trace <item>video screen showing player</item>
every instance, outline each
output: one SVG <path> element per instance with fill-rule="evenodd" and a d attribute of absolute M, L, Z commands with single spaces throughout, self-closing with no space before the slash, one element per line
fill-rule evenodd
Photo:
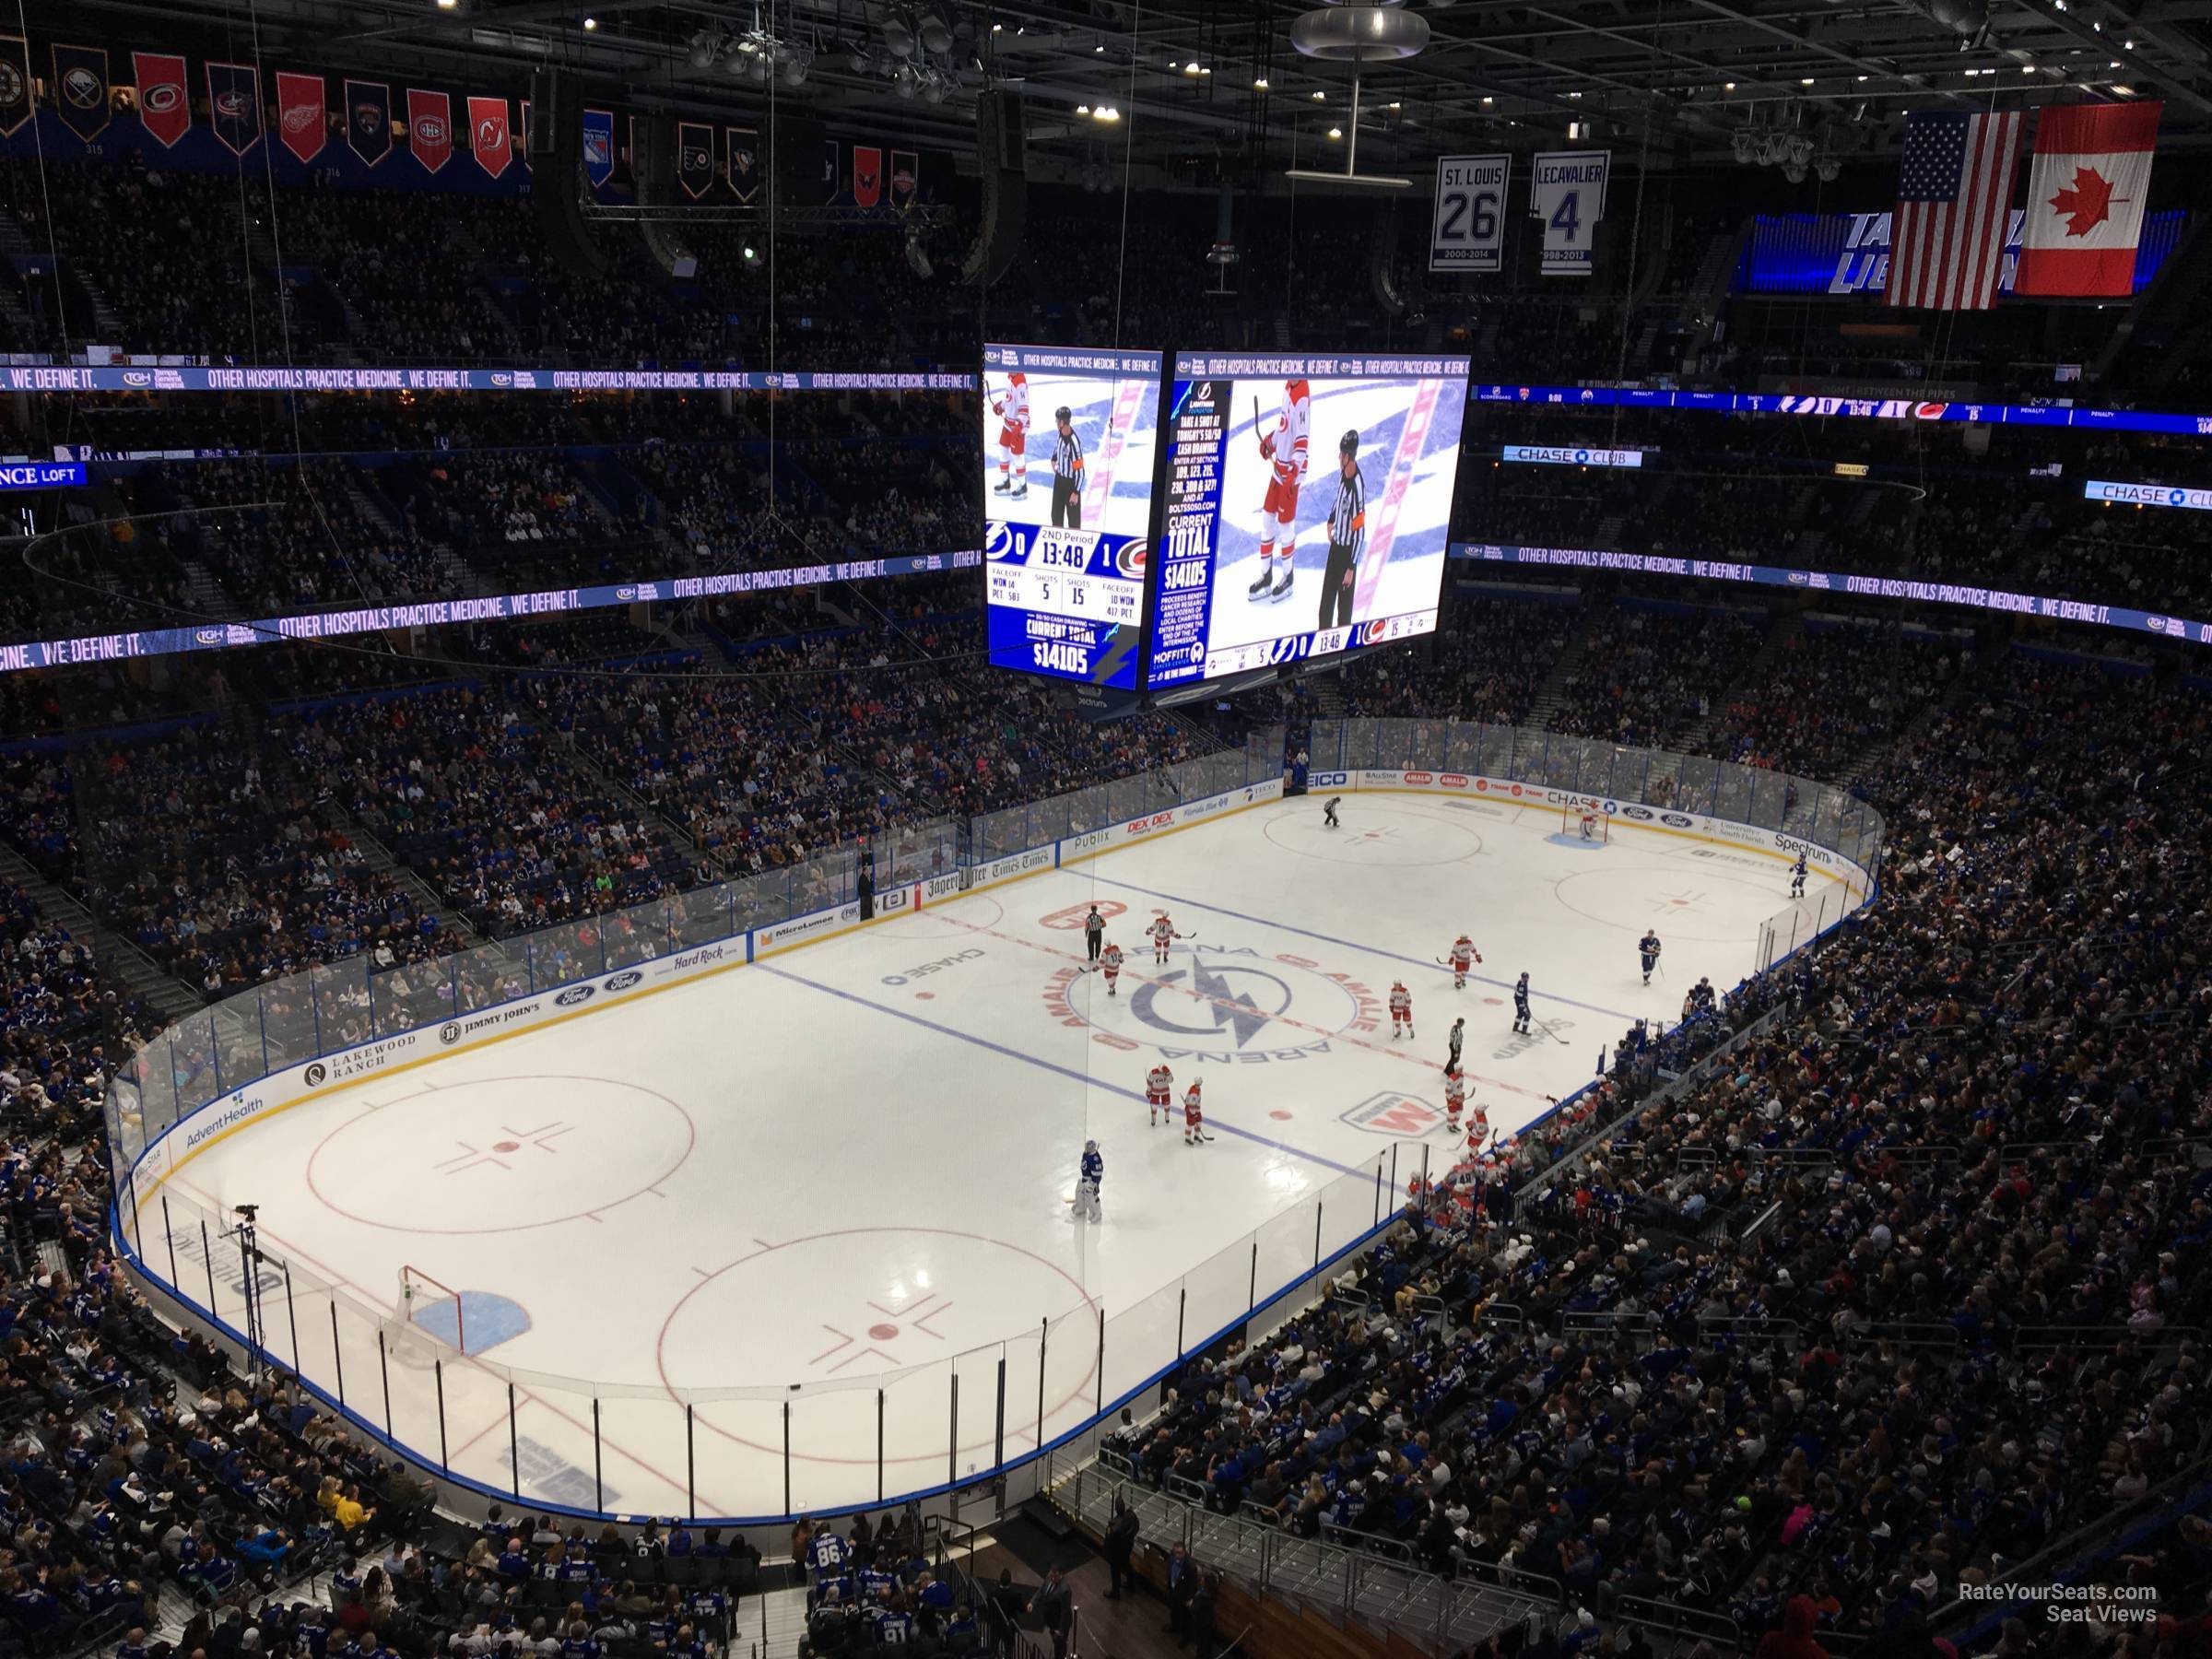
<path fill-rule="evenodd" d="M 1467 359 L 1314 355 L 1270 357 L 1200 354 L 1179 358 L 1171 401 L 1168 498 L 1162 537 L 1162 581 L 1150 683 L 1157 688 L 1432 631 L 1443 572 L 1466 391 Z"/>
<path fill-rule="evenodd" d="M 993 661 L 1001 666 L 1134 690 L 1142 659 L 1144 583 L 1158 438 L 1162 358 L 1159 353 L 999 345 L 985 346 L 981 405 L 989 631 Z"/>

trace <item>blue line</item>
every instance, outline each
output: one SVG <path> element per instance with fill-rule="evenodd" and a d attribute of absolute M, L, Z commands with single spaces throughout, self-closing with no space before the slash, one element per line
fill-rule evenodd
<path fill-rule="evenodd" d="M 928 1019 L 907 1011 L 877 1004 L 853 993 L 810 980 L 763 961 L 754 965 L 788 981 L 856 1004 L 871 1010 L 912 1023 L 924 1029 L 1058 1074 L 1089 1087 L 1103 1088 L 1135 1101 L 1144 1099 L 1135 1090 L 1099 1081 L 1086 1074 Z M 1372 1176 L 1372 1170 L 1344 1165 L 1286 1143 L 1246 1130 L 1209 1115 L 1204 1121 L 1207 1127 L 1218 1125 L 1227 1133 L 1314 1163 L 1340 1173 L 1364 1177 Z"/>
<path fill-rule="evenodd" d="M 1206 901 L 1161 892 L 1094 874 L 1092 879 L 1100 885 L 1115 887 L 1268 927 L 1319 940 L 1335 946 L 1426 969 L 1434 969 L 1438 964 L 1348 941 L 1272 919 L 1253 916 Z M 1579 1008 L 1631 1023 L 1639 1017 L 1532 989 L 1531 998 Z M 1511 982 L 1479 974 L 1469 974 L 1471 979 L 1511 991 Z"/>

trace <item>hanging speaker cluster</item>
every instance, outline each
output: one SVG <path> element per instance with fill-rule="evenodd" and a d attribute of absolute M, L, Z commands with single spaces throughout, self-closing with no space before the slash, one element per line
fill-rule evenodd
<path fill-rule="evenodd" d="M 1019 253 L 1026 221 L 1026 135 L 1023 107 L 1018 94 L 1003 88 L 989 88 L 978 98 L 977 149 L 982 182 L 982 222 L 978 236 L 962 266 L 962 281 L 985 288 L 1004 275 Z"/>

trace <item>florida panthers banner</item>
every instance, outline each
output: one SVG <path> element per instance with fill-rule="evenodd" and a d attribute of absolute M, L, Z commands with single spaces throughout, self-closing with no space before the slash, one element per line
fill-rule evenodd
<path fill-rule="evenodd" d="M 583 157 L 588 177 L 594 188 L 605 185 L 615 171 L 614 144 L 614 116 L 611 111 L 586 108 L 582 112 L 582 124 Z"/>
<path fill-rule="evenodd" d="M 390 88 L 387 84 L 347 79 L 343 87 L 347 115 L 347 146 L 367 165 L 375 166 L 387 157 L 392 147 Z"/>
<path fill-rule="evenodd" d="M 133 52 L 133 65 L 141 124 L 149 135 L 166 147 L 172 147 L 189 132 L 191 118 L 186 78 L 186 61 L 184 56 Z"/>
<path fill-rule="evenodd" d="M 262 116 L 258 88 L 257 65 L 211 62 L 205 65 L 209 95 L 210 125 L 218 139 L 233 155 L 242 157 L 259 142 L 262 133 Z"/>
<path fill-rule="evenodd" d="M 706 124 L 679 122 L 677 128 L 677 163 L 678 182 L 688 196 L 695 200 L 704 197 L 712 187 L 715 171 L 713 127 Z"/>
<path fill-rule="evenodd" d="M 856 206 L 873 209 L 880 204 L 882 197 L 882 151 L 879 147 L 855 145 L 853 153 L 852 194 Z"/>
<path fill-rule="evenodd" d="M 1504 207 L 1511 161 L 1509 155 L 1465 156 L 1439 157 L 1429 267 L 1431 272 L 1497 273 L 1501 269 Z"/>
<path fill-rule="evenodd" d="M 489 177 L 500 178 L 512 159 L 513 147 L 510 137 L 508 100 L 504 97 L 471 96 L 466 99 L 471 153 Z"/>
<path fill-rule="evenodd" d="M 52 48 L 57 111 L 64 124 L 79 139 L 89 146 L 109 125 L 111 112 L 107 51 L 101 48 L 56 44 Z"/>
<path fill-rule="evenodd" d="M 11 135 L 30 118 L 32 108 L 31 82 L 28 66 L 27 44 L 23 37 L 0 35 L 0 135 Z"/>
<path fill-rule="evenodd" d="M 728 148 L 728 178 L 731 189 L 739 203 L 749 205 L 757 199 L 760 186 L 759 132 L 754 127 L 732 125 L 725 129 L 725 136 Z"/>
<path fill-rule="evenodd" d="M 1529 213 L 1545 223 L 1541 268 L 1544 276 L 1587 276 L 1593 274 L 1592 242 L 1595 228 L 1603 218 L 1609 163 L 1609 150 L 1543 152 L 1534 156 Z"/>
<path fill-rule="evenodd" d="M 890 155 L 890 200 L 893 207 L 902 210 L 913 205 L 918 194 L 918 158 L 915 152 L 893 150 Z"/>
<path fill-rule="evenodd" d="M 324 149 L 327 135 L 326 85 L 323 76 L 279 71 L 275 76 L 280 138 L 286 149 L 303 164 L 312 163 Z"/>
<path fill-rule="evenodd" d="M 435 174 L 442 170 L 453 152 L 449 94 L 409 88 L 406 92 L 406 110 L 410 151 L 426 171 Z"/>

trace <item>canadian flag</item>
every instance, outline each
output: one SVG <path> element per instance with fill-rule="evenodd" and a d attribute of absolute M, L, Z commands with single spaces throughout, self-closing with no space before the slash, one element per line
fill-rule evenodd
<path fill-rule="evenodd" d="M 2045 107 L 2040 112 L 2019 261 L 2013 292 L 2018 295 L 2079 296 L 2130 295 L 2162 105 L 2156 102 Z"/>

